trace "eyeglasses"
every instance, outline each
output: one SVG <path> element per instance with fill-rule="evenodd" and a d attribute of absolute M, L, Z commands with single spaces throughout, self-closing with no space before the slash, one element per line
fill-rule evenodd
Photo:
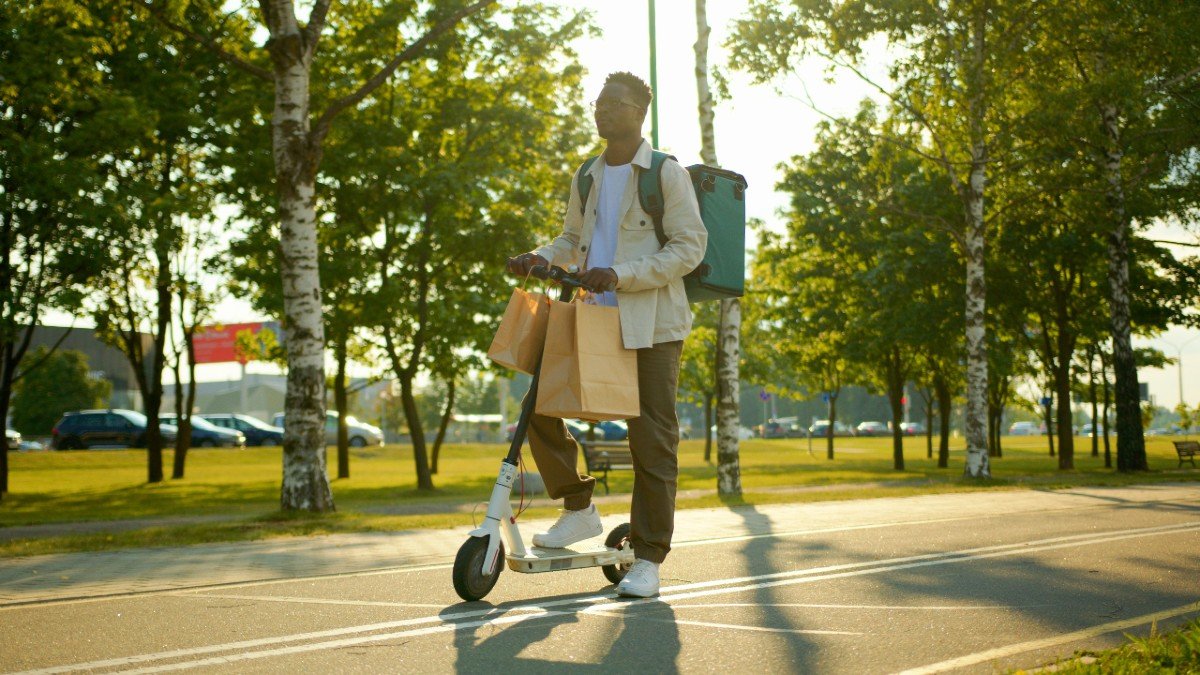
<path fill-rule="evenodd" d="M 626 105 L 638 110 L 643 109 L 640 105 L 620 98 L 612 97 L 606 97 L 604 98 L 599 98 L 588 103 L 593 110 L 600 110 L 613 109 L 620 105 Z"/>

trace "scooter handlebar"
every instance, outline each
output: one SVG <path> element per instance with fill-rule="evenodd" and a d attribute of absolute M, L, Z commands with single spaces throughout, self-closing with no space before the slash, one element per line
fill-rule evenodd
<path fill-rule="evenodd" d="M 552 266 L 547 269 L 545 266 L 535 265 L 530 270 L 531 275 L 540 279 L 553 281 L 568 287 L 578 288 L 590 292 L 596 292 L 593 287 L 583 284 L 576 276 L 557 266 Z"/>

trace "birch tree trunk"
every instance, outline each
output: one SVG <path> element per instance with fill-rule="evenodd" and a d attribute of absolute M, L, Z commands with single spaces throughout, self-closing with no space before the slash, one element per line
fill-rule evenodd
<path fill-rule="evenodd" d="M 706 0 L 696 0 L 696 8 L 697 40 L 694 46 L 695 58 L 695 75 L 697 84 L 699 121 L 701 136 L 701 158 L 704 163 L 713 166 L 718 166 L 715 145 L 714 108 L 708 78 L 708 47 L 710 31 L 706 15 Z"/>
<path fill-rule="evenodd" d="M 721 300 L 718 362 L 719 386 L 717 414 L 718 440 L 717 456 L 718 494 L 724 496 L 737 496 L 742 495 L 738 431 L 740 426 L 739 403 L 739 336 L 741 321 L 740 304 L 737 299 Z"/>
<path fill-rule="evenodd" d="M 966 408 L 964 418 L 967 453 L 964 475 L 973 478 L 990 478 L 987 437 L 987 391 L 988 367 L 986 347 L 985 309 L 986 297 L 985 262 L 985 237 L 983 217 L 986 151 L 982 143 L 977 143 L 973 149 L 973 158 L 968 187 L 967 209 L 968 221 L 965 234 L 966 256 L 966 310 L 965 314 L 967 357 L 966 380 Z"/>
<path fill-rule="evenodd" d="M 987 432 L 988 361 L 986 347 L 986 304 L 984 200 L 988 154 L 986 140 L 987 89 L 985 67 L 985 38 L 987 30 L 987 9 L 982 4 L 975 9 L 970 36 L 972 57 L 968 72 L 970 131 L 970 169 L 964 197 L 967 219 L 964 235 L 966 262 L 966 292 L 965 331 L 967 351 L 966 378 L 966 402 L 964 420 L 967 449 L 964 475 L 973 478 L 990 478 Z"/>
<path fill-rule="evenodd" d="M 1095 351 L 1094 347 L 1089 347 L 1087 355 L 1088 361 L 1089 395 L 1089 399 L 1091 407 L 1091 420 L 1090 424 L 1091 446 L 1091 456 L 1095 457 L 1099 457 L 1099 431 L 1097 427 L 1098 413 L 1098 398 L 1095 368 Z"/>
<path fill-rule="evenodd" d="M 283 291 L 284 337 L 288 364 L 281 505 L 284 510 L 331 511 L 334 505 L 325 466 L 324 435 L 324 333 L 318 264 L 317 221 L 315 210 L 315 178 L 321 159 L 323 142 L 337 114 L 359 103 L 391 77 L 399 65 L 422 55 L 429 43 L 453 28 L 463 19 L 496 2 L 481 0 L 452 12 L 397 54 L 352 93 L 332 102 L 313 125 L 310 121 L 310 73 L 332 0 L 314 0 L 306 25 L 302 29 L 296 17 L 294 0 L 258 0 L 259 12 L 271 38 L 265 44 L 273 66 L 269 71 L 222 49 L 218 42 L 180 25 L 154 2 L 144 6 L 151 16 L 173 30 L 184 35 L 236 67 L 273 85 L 275 98 L 271 124 L 280 231 L 280 265 Z"/>
<path fill-rule="evenodd" d="M 1102 123 L 1110 145 L 1105 150 L 1104 165 L 1106 196 L 1113 219 L 1113 226 L 1108 243 L 1108 272 L 1111 296 L 1111 316 L 1116 407 L 1117 447 L 1117 470 L 1123 472 L 1148 470 L 1141 418 L 1136 364 L 1131 343 L 1129 280 L 1129 219 L 1126 208 L 1122 170 L 1123 154 L 1118 108 L 1113 104 L 1102 105 Z"/>
<path fill-rule="evenodd" d="M 285 411 L 281 509 L 326 512 L 335 508 L 326 470 L 324 434 L 325 407 L 324 330 L 322 316 L 315 203 L 315 175 L 320 152 L 311 142 L 309 114 L 309 70 L 312 59 L 290 1 L 263 1 L 264 15 L 272 37 L 267 45 L 273 62 L 275 103 L 272 120 L 272 136 L 280 219 L 280 259 L 284 306 L 284 332 L 288 366 Z"/>
<path fill-rule="evenodd" d="M 739 369 L 741 312 L 739 298 L 720 300 L 720 309 L 717 342 L 717 369 L 718 389 L 717 422 L 718 494 L 725 496 L 741 495 L 739 442 L 740 414 Z M 706 0 L 696 0 L 697 41 L 694 46 L 699 118 L 702 144 L 701 157 L 703 162 L 711 166 L 719 166 L 715 150 L 714 108 L 708 80 L 708 45 L 710 33 L 706 15 Z"/>

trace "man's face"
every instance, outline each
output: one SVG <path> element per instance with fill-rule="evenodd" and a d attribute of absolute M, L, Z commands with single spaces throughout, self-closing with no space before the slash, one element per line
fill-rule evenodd
<path fill-rule="evenodd" d="M 602 90 L 595 103 L 594 118 L 598 134 L 606 140 L 640 135 L 646 112 L 646 109 L 638 105 L 630 90 L 622 83 L 609 83 Z"/>

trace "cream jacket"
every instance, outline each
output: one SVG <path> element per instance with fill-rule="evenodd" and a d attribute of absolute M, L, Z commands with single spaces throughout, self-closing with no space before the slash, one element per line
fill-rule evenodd
<path fill-rule="evenodd" d="M 667 242 L 660 248 L 651 217 L 642 209 L 637 194 L 637 175 L 651 166 L 652 147 L 644 139 L 632 162 L 635 167 L 624 188 L 613 269 L 618 279 L 616 289 L 624 346 L 629 349 L 646 348 L 659 343 L 685 339 L 691 330 L 692 318 L 682 277 L 700 264 L 704 255 L 707 237 L 688 172 L 678 162 L 669 159 L 662 165 L 661 178 L 665 207 L 662 225 Z M 577 176 L 573 176 L 562 233 L 549 244 L 534 251 L 552 264 L 565 268 L 573 264 L 583 270 L 596 223 L 597 203 L 604 177 L 603 159 L 592 163 L 589 172 L 594 182 L 581 216 Z"/>

